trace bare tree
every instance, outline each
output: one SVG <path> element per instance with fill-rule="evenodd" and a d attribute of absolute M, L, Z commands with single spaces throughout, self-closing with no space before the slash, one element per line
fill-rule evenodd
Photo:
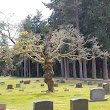
<path fill-rule="evenodd" d="M 53 68 L 53 62 L 57 59 L 64 57 L 71 59 L 78 59 L 82 57 L 83 55 L 83 57 L 87 56 L 83 54 L 87 53 L 82 52 L 87 50 L 84 47 L 87 41 L 85 41 L 83 36 L 75 29 L 71 26 L 65 26 L 67 27 L 62 27 L 59 29 L 54 31 L 50 31 L 48 35 L 44 37 L 46 38 L 42 40 L 40 35 L 36 35 L 31 33 L 23 34 L 20 36 L 25 36 L 23 41 L 23 38 L 21 41 L 19 40 L 14 47 L 14 50 L 16 50 L 18 51 L 14 53 L 20 52 L 19 53 L 19 54 L 24 53 L 32 60 L 43 65 L 44 73 L 45 71 L 44 77 L 44 81 L 48 86 L 48 91 L 50 92 L 54 92 L 54 83 L 52 79 L 53 75 L 54 75 Z M 65 44 L 68 49 L 64 51 L 61 51 L 63 47 L 64 48 Z M 79 44 L 80 42 L 80 47 L 78 46 Z M 80 54 L 77 52 L 80 51 Z"/>

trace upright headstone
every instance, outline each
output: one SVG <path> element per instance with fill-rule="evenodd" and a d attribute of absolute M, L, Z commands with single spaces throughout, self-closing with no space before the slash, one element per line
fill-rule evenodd
<path fill-rule="evenodd" d="M 90 91 L 90 100 L 91 102 L 100 101 L 106 101 L 107 99 L 105 97 L 105 92 L 103 88 L 92 88 Z"/>
<path fill-rule="evenodd" d="M 22 86 L 20 84 L 16 84 L 16 88 L 20 88 Z"/>
<path fill-rule="evenodd" d="M 7 85 L 7 89 L 13 89 L 13 85 Z"/>
<path fill-rule="evenodd" d="M 77 83 L 76 86 L 76 88 L 82 88 L 82 83 Z"/>
<path fill-rule="evenodd" d="M 87 85 L 92 85 L 94 84 L 90 81 L 86 82 L 89 84 Z"/>
<path fill-rule="evenodd" d="M 53 102 L 51 101 L 45 100 L 41 100 L 39 101 L 35 101 L 34 103 L 33 110 L 53 110 Z"/>
<path fill-rule="evenodd" d="M 0 110 L 6 110 L 6 104 L 0 104 Z"/>
<path fill-rule="evenodd" d="M 110 94 L 110 85 L 106 83 L 103 83 L 103 87 L 105 91 L 105 94 Z"/>
<path fill-rule="evenodd" d="M 29 80 L 25 81 L 24 80 L 24 84 L 30 84 L 31 81 Z"/>
<path fill-rule="evenodd" d="M 0 85 L 3 86 L 5 85 L 5 82 L 0 82 Z"/>
<path fill-rule="evenodd" d="M 20 83 L 23 83 L 25 81 L 21 80 Z"/>
<path fill-rule="evenodd" d="M 85 99 L 81 98 L 83 99 L 79 98 L 73 98 L 75 99 L 71 99 L 70 102 L 70 110 L 88 110 L 88 99 Z"/>

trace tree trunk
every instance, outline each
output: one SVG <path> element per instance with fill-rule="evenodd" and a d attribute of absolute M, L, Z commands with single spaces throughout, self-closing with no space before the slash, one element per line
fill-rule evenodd
<path fill-rule="evenodd" d="M 64 62 L 62 57 L 61 60 L 61 77 L 64 77 Z"/>
<path fill-rule="evenodd" d="M 45 73 L 44 76 L 44 81 L 48 86 L 48 91 L 46 92 L 54 92 L 54 81 L 52 79 L 54 74 L 53 69 L 53 64 L 49 62 L 45 62 L 45 64 L 43 65 Z"/>
<path fill-rule="evenodd" d="M 65 76 L 66 80 L 68 78 L 67 71 L 67 65 L 66 58 L 64 58 L 64 64 Z"/>
<path fill-rule="evenodd" d="M 103 79 L 108 79 L 108 73 L 107 62 L 107 58 L 108 57 L 104 56 L 103 61 Z"/>
<path fill-rule="evenodd" d="M 37 72 L 37 77 L 39 77 L 39 64 L 37 62 L 36 66 Z"/>
<path fill-rule="evenodd" d="M 87 60 L 83 59 L 83 72 L 84 78 L 87 78 L 87 72 L 86 61 Z"/>
<path fill-rule="evenodd" d="M 92 58 L 92 78 L 94 79 L 98 78 L 96 76 L 96 63 L 95 58 Z"/>
<path fill-rule="evenodd" d="M 79 59 L 79 71 L 80 79 L 84 78 L 83 77 L 82 72 L 82 59 Z"/>
<path fill-rule="evenodd" d="M 24 55 L 24 77 L 27 77 L 26 73 L 27 69 L 26 71 L 27 67 L 26 62 L 27 62 L 26 55 Z"/>
<path fill-rule="evenodd" d="M 30 58 L 28 61 L 28 69 L 29 77 L 31 77 L 31 73 L 30 66 Z"/>
<path fill-rule="evenodd" d="M 66 62 L 67 70 L 67 76 L 69 79 L 70 75 L 69 66 L 69 60 L 70 59 L 66 58 Z"/>
<path fill-rule="evenodd" d="M 73 64 L 73 78 L 76 78 L 77 77 L 76 72 L 76 63 L 74 59 Z"/>

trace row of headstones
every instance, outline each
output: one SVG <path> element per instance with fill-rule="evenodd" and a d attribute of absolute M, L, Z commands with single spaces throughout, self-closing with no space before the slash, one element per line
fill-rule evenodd
<path fill-rule="evenodd" d="M 88 110 L 88 99 L 74 98 L 76 99 L 71 99 L 70 102 L 70 110 Z M 35 101 L 33 106 L 33 110 L 53 110 L 53 101 L 43 100 L 39 100 L 41 101 Z M 6 110 L 6 104 L 0 104 L 0 110 Z"/>

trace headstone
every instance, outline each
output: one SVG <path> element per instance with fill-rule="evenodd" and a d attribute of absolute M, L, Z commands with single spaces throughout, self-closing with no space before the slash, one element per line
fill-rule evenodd
<path fill-rule="evenodd" d="M 58 87 L 58 84 L 54 83 L 54 87 Z"/>
<path fill-rule="evenodd" d="M 53 102 L 51 101 L 46 100 L 43 100 L 39 101 L 35 101 L 34 103 L 33 110 L 53 110 Z"/>
<path fill-rule="evenodd" d="M 83 99 L 79 98 L 73 98 L 75 99 L 71 99 L 70 102 L 70 110 L 88 110 L 88 99 L 85 99 L 81 98 Z"/>
<path fill-rule="evenodd" d="M 26 80 L 28 81 L 24 81 L 24 84 L 30 84 L 30 80 Z"/>
<path fill-rule="evenodd" d="M 20 88 L 22 86 L 20 84 L 16 84 L 16 88 Z"/>
<path fill-rule="evenodd" d="M 65 83 L 65 81 L 63 80 L 61 80 L 60 83 Z"/>
<path fill-rule="evenodd" d="M 40 80 L 36 80 L 36 82 L 40 82 Z"/>
<path fill-rule="evenodd" d="M 5 82 L 0 82 L 0 85 L 3 86 L 5 85 Z"/>
<path fill-rule="evenodd" d="M 60 82 L 59 78 L 58 80 L 57 78 L 56 82 Z"/>
<path fill-rule="evenodd" d="M 77 83 L 76 86 L 76 88 L 82 88 L 82 83 Z"/>
<path fill-rule="evenodd" d="M 105 97 L 105 92 L 103 88 L 94 88 L 90 90 L 90 100 L 91 102 L 98 101 L 106 101 L 107 99 Z"/>
<path fill-rule="evenodd" d="M 86 82 L 89 84 L 87 85 L 93 85 L 91 81 Z"/>
<path fill-rule="evenodd" d="M 42 86 L 44 86 L 44 84 L 39 85 Z"/>
<path fill-rule="evenodd" d="M 20 83 L 23 83 L 25 81 L 21 80 Z"/>
<path fill-rule="evenodd" d="M 110 94 L 110 85 L 106 83 L 103 83 L 103 87 L 105 92 L 105 94 Z"/>
<path fill-rule="evenodd" d="M 98 87 L 102 87 L 104 85 L 102 83 L 98 83 Z"/>
<path fill-rule="evenodd" d="M 7 89 L 13 89 L 13 85 L 7 85 Z"/>
<path fill-rule="evenodd" d="M 6 104 L 0 104 L 0 110 L 6 110 Z"/>

